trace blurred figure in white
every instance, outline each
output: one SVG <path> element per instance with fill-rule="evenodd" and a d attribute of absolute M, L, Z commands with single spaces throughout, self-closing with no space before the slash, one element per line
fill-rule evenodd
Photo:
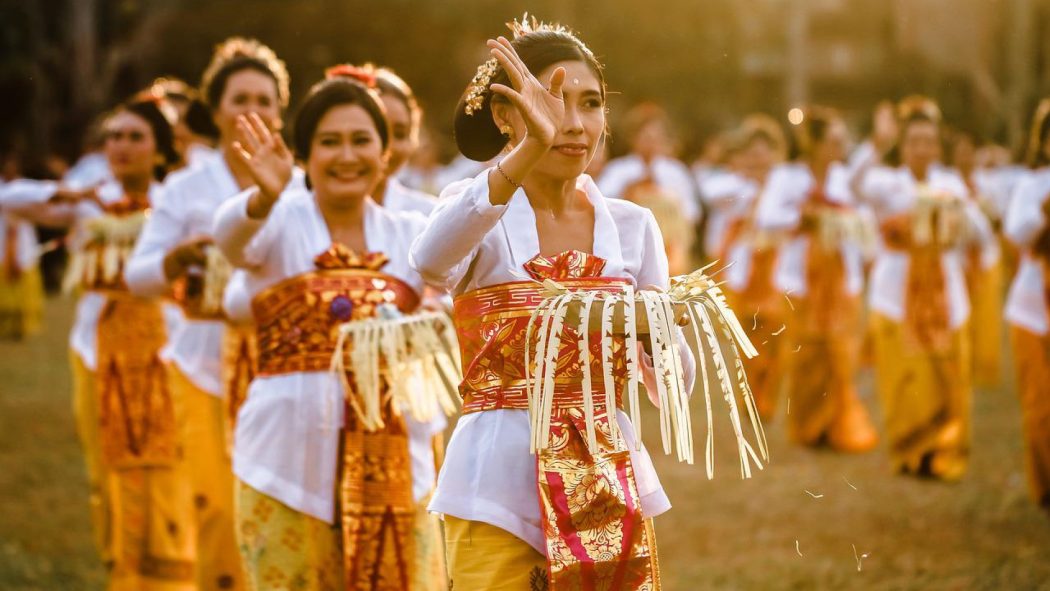
<path fill-rule="evenodd" d="M 653 103 L 643 103 L 636 106 L 627 114 L 625 127 L 631 148 L 631 154 L 608 161 L 597 181 L 598 187 L 605 196 L 628 200 L 648 208 L 652 211 L 662 232 L 672 275 L 687 272 L 693 267 L 689 255 L 695 235 L 695 225 L 701 218 L 695 185 L 687 167 L 672 156 L 673 148 L 668 117 L 663 109 Z"/>

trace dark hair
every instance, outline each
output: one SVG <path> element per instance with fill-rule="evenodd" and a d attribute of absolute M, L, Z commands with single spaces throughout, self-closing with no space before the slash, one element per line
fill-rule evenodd
<path fill-rule="evenodd" d="M 885 163 L 891 166 L 899 166 L 903 165 L 902 154 L 902 143 L 908 129 L 911 125 L 925 123 L 932 124 L 940 129 L 942 117 L 940 109 L 932 99 L 919 95 L 911 95 L 901 100 L 897 107 L 898 137 L 896 144 L 884 156 Z"/>
<path fill-rule="evenodd" d="M 202 77 L 202 93 L 208 105 L 214 109 L 219 105 L 229 79 L 234 74 L 240 71 L 251 69 L 267 75 L 274 81 L 279 105 L 283 108 L 287 107 L 289 94 L 289 76 L 285 65 L 270 48 L 253 39 L 234 37 L 226 40 L 217 47 L 209 64 Z"/>
<path fill-rule="evenodd" d="M 196 135 L 204 137 L 214 141 L 218 140 L 220 132 L 215 123 L 211 111 L 205 102 L 198 98 L 193 98 L 190 101 L 185 112 L 183 120 L 190 131 Z"/>
<path fill-rule="evenodd" d="M 309 159 L 314 134 L 319 122 L 328 111 L 337 106 L 344 105 L 358 105 L 366 111 L 375 125 L 381 141 L 381 145 L 384 152 L 388 149 L 390 136 L 389 125 L 382 102 L 377 93 L 358 80 L 346 77 L 338 77 L 321 81 L 314 85 L 300 106 L 293 123 L 293 148 L 297 157 L 304 162 Z M 307 188 L 311 186 L 307 176 Z"/>
<path fill-rule="evenodd" d="M 133 100 L 126 103 L 117 109 L 114 114 L 124 111 L 131 113 L 145 120 L 151 129 L 158 154 L 162 156 L 163 162 L 154 166 L 154 176 L 158 181 L 164 179 L 170 167 L 178 163 L 180 158 L 174 143 L 174 133 L 171 124 L 161 109 L 160 100 Z"/>
<path fill-rule="evenodd" d="M 404 104 L 409 113 L 411 125 L 415 127 L 420 124 L 422 116 L 422 110 L 410 86 L 392 70 L 384 67 L 374 68 L 377 92 L 382 96 L 393 96 Z"/>
<path fill-rule="evenodd" d="M 833 109 L 820 106 L 813 106 L 805 109 L 803 120 L 796 128 L 796 140 L 800 153 L 805 154 L 811 153 L 815 145 L 824 140 L 833 124 L 841 119 L 840 115 Z"/>
<path fill-rule="evenodd" d="M 1038 168 L 1050 164 L 1050 160 L 1046 153 L 1045 146 L 1050 135 L 1050 98 L 1044 98 L 1039 103 L 1033 116 L 1029 139 L 1027 162 L 1031 168 Z"/>
<path fill-rule="evenodd" d="M 538 25 L 539 30 L 533 30 L 515 36 L 512 45 L 529 71 L 536 75 L 553 64 L 564 61 L 580 61 L 587 65 L 598 79 L 602 99 L 605 100 L 606 86 L 602 66 L 586 45 L 567 29 L 554 25 Z M 491 107 L 494 94 L 487 88 L 495 83 L 510 85 L 508 74 L 499 66 L 485 88 L 480 108 L 474 109 L 472 114 L 466 113 L 467 97 L 470 92 L 469 85 L 458 103 L 454 118 L 454 136 L 459 149 L 467 158 L 482 162 L 490 160 L 504 149 L 508 141 L 494 122 Z M 535 21 L 531 29 L 537 28 Z"/>

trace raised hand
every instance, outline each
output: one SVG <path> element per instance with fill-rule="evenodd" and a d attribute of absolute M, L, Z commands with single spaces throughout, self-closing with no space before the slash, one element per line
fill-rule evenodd
<path fill-rule="evenodd" d="M 246 116 L 239 116 L 237 122 L 237 140 L 233 145 L 235 154 L 246 166 L 264 198 L 271 203 L 275 202 L 290 180 L 294 164 L 293 157 L 280 135 L 271 132 L 258 114 L 252 113 Z"/>
<path fill-rule="evenodd" d="M 515 106 L 525 121 L 528 137 L 537 141 L 546 147 L 550 147 L 554 141 L 564 116 L 565 108 L 562 91 L 566 73 L 564 68 L 559 67 L 551 74 L 548 84 L 544 85 L 529 70 L 519 57 L 509 40 L 502 36 L 495 40 L 489 40 L 487 44 L 492 54 L 507 73 L 513 88 L 500 84 L 494 84 L 490 86 L 491 91 L 504 97 Z"/>

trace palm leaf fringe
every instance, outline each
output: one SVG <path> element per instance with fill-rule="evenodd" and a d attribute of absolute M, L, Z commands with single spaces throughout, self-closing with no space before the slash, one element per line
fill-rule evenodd
<path fill-rule="evenodd" d="M 402 316 L 393 306 L 381 308 L 379 317 L 345 323 L 338 327 L 337 343 L 329 368 L 342 385 L 347 404 L 366 430 L 373 431 L 383 428 L 382 409 L 390 401 L 395 413 L 408 412 L 416 420 L 423 422 L 432 420 L 438 411 L 450 415 L 456 411 L 455 397 L 461 379 L 459 349 L 453 326 L 447 314 L 434 311 Z"/>
<path fill-rule="evenodd" d="M 659 411 L 662 450 L 669 455 L 673 449 L 679 461 L 694 463 L 694 450 L 689 402 L 693 393 L 703 392 L 707 415 L 707 434 L 704 450 L 708 478 L 713 477 L 714 454 L 712 389 L 716 388 L 722 395 L 729 421 L 736 438 L 742 476 L 747 478 L 768 459 L 768 445 L 743 367 L 742 357 L 752 358 L 758 354 L 718 285 L 705 272 L 711 265 L 687 275 L 673 277 L 668 292 L 637 291 L 629 286 L 622 292 L 572 290 L 550 279 L 544 281 L 546 299 L 533 312 L 526 335 L 526 360 L 533 453 L 549 448 L 554 386 L 554 374 L 566 324 L 578 330 L 582 338 L 575 349 L 582 367 L 583 408 L 588 446 L 595 447 L 595 413 L 592 396 L 596 384 L 590 368 L 590 329 L 593 316 L 600 326 L 603 379 L 599 381 L 607 410 L 615 408 L 616 394 L 612 373 L 614 341 L 623 338 L 626 359 L 626 407 L 637 434 L 636 443 L 640 446 L 641 430 L 638 384 L 641 380 L 639 345 L 650 344 L 656 387 L 655 398 Z M 688 346 L 700 369 L 691 392 L 687 389 L 681 349 Z M 680 340 L 676 319 L 684 315 L 689 318 L 693 339 Z M 640 335 L 636 324 L 643 321 L 648 335 Z M 739 399 L 750 421 L 742 420 Z M 579 314 L 579 321 L 566 322 L 566 318 Z M 619 429 L 616 420 L 609 420 L 612 429 Z M 750 437 L 744 423 L 750 422 Z M 623 442 L 623 437 L 614 437 L 614 441 Z"/>

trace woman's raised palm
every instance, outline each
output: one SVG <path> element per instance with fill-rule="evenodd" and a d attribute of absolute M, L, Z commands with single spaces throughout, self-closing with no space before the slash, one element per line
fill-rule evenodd
<path fill-rule="evenodd" d="M 255 112 L 245 116 L 239 116 L 237 123 L 237 140 L 234 144 L 235 152 L 243 162 L 262 193 L 275 200 L 287 185 L 291 177 L 295 160 L 279 134 L 271 132 L 259 116 Z"/>
<path fill-rule="evenodd" d="M 564 117 L 565 108 L 562 89 L 566 74 L 564 68 L 559 67 L 550 75 L 549 86 L 544 86 L 523 63 L 510 41 L 503 37 L 488 42 L 491 52 L 506 72 L 513 88 L 500 84 L 493 84 L 489 87 L 493 92 L 506 98 L 516 107 L 526 124 L 527 135 L 547 146 L 552 145 Z"/>

